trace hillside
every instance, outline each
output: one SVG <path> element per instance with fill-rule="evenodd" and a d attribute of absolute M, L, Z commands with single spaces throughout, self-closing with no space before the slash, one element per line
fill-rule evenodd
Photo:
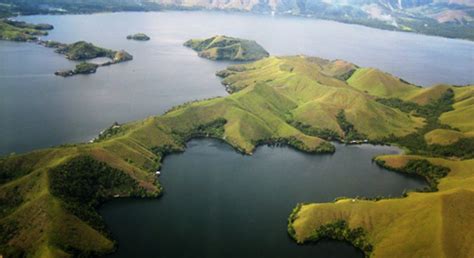
<path fill-rule="evenodd" d="M 254 41 L 218 35 L 207 39 L 192 39 L 185 42 L 183 46 L 189 47 L 198 52 L 198 56 L 213 60 L 249 61 L 258 60 L 269 56 L 268 52 L 262 47 Z"/>
<path fill-rule="evenodd" d="M 333 203 L 309 204 L 302 205 L 293 218 L 290 226 L 294 229 L 296 242 L 311 242 L 315 231 L 322 226 L 339 221 L 346 221 L 349 228 L 362 228 L 367 242 L 369 242 L 373 250 L 366 256 L 376 257 L 472 257 L 474 253 L 474 235 L 473 231 L 474 225 L 474 160 L 456 161 L 415 156 L 405 156 L 383 156 L 378 159 L 386 161 L 387 165 L 397 169 L 403 168 L 409 159 L 426 159 L 436 165 L 440 165 L 450 169 L 448 176 L 440 180 L 438 187 L 440 191 L 432 193 L 411 192 L 404 198 L 373 200 L 352 199 L 348 198 L 339 200 Z"/>
<path fill-rule="evenodd" d="M 333 203 L 305 204 L 297 206 L 289 220 L 289 232 L 299 243 L 316 242 L 322 237 L 344 239 L 365 251 L 367 257 L 472 257 L 474 253 L 472 243 L 474 239 L 474 218 L 473 213 L 474 187 L 474 161 L 472 154 L 474 150 L 474 128 L 471 124 L 474 118 L 473 85 L 465 87 L 450 87 L 454 94 L 451 111 L 443 112 L 439 117 L 438 125 L 434 126 L 436 122 L 429 122 L 426 129 L 420 129 L 419 136 L 413 135 L 407 138 L 422 149 L 409 148 L 410 151 L 416 150 L 429 156 L 409 155 L 381 156 L 376 159 L 378 164 L 401 173 L 415 174 L 423 177 L 429 182 L 430 188 L 408 193 L 405 198 L 379 199 L 341 198 Z M 357 237 L 341 236 L 342 231 L 358 233 Z M 455 154 L 469 158 L 463 160 L 451 157 Z M 434 120 L 429 115 L 428 120 Z M 435 158 L 429 155 L 440 156 Z M 399 142 L 403 145 L 404 141 Z"/>
<path fill-rule="evenodd" d="M 252 0 L 248 1 L 230 0 L 216 0 L 212 1 L 194 0 L 151 0 L 149 1 L 160 5 L 164 8 L 192 8 L 226 10 L 234 10 L 258 13 L 310 17 L 334 20 L 349 23 L 353 23 L 383 29 L 422 33 L 432 35 L 436 35 L 453 38 L 474 39 L 474 16 L 473 12 L 474 6 L 471 0 L 463 1 L 440 0 L 436 1 L 430 0 L 419 1 L 407 0 L 358 0 L 352 1 L 330 0 L 280 0 L 264 1 Z"/>
<path fill-rule="evenodd" d="M 408 115 L 396 109 L 378 103 L 374 98 L 347 84 L 343 79 L 356 71 L 351 77 L 356 76 L 360 68 L 352 64 L 338 60 L 332 61 L 302 56 L 286 57 L 287 58 L 272 57 L 251 64 L 233 66 L 217 73 L 224 78 L 222 82 L 230 92 L 239 92 L 256 83 L 265 83 L 273 87 L 276 91 L 290 99 L 297 104 L 295 108 L 288 112 L 287 117 L 294 124 L 305 128 L 306 132 L 313 131 L 313 133 L 324 132 L 344 138 L 345 133 L 338 121 L 337 114 L 344 109 L 348 122 L 354 125 L 358 132 L 366 136 L 362 139 L 379 140 L 391 133 L 401 136 L 415 131 L 415 128 L 420 127 L 423 123 L 421 119 Z"/>
<path fill-rule="evenodd" d="M 350 85 L 346 82 L 360 67 L 341 60 L 330 61 L 318 58 L 302 56 L 270 57 L 252 63 L 232 66 L 217 73 L 232 95 L 187 103 L 176 107 L 161 115 L 125 124 L 115 124 L 106 129 L 91 143 L 59 146 L 23 154 L 6 156 L 0 159 L 0 225 L 0 254 L 9 256 L 26 254 L 33 257 L 66 257 L 84 255 L 99 255 L 113 251 L 116 245 L 96 210 L 100 204 L 112 198 L 133 196 L 140 197 L 158 197 L 163 191 L 155 172 L 160 169 L 163 157 L 170 153 L 184 151 L 186 142 L 195 137 L 212 137 L 226 142 L 242 153 L 251 154 L 258 145 L 280 143 L 289 145 L 299 150 L 311 153 L 332 153 L 336 149 L 326 140 L 355 141 L 387 141 L 389 135 L 402 139 L 418 132 L 419 128 L 432 124 L 430 116 L 420 116 L 424 110 L 421 106 L 416 106 L 418 111 L 407 112 L 399 102 L 385 104 L 377 98 Z M 399 201 L 410 200 L 411 196 L 426 196 L 427 202 L 447 191 L 454 191 L 461 185 L 468 187 L 468 181 L 460 180 L 471 176 L 472 161 L 453 161 L 434 158 L 433 163 L 440 162 L 452 169 L 447 178 L 440 180 L 439 193 L 413 194 Z M 431 111 L 431 103 L 449 103 L 454 97 L 454 112 L 460 112 L 469 105 L 470 88 L 455 88 L 453 97 L 451 87 L 439 99 L 426 105 Z M 318 210 L 311 208 L 311 213 L 297 215 L 308 219 L 295 221 L 294 226 L 298 240 L 303 241 L 307 235 L 318 224 L 313 221 Z M 392 205 L 395 200 L 386 200 L 387 206 L 377 210 L 382 216 L 363 218 L 392 218 L 405 211 L 397 208 L 412 207 Z M 464 216 L 469 220 L 470 208 L 465 203 L 448 199 L 457 209 L 448 209 L 449 217 Z M 417 220 L 409 221 L 415 216 L 410 212 L 405 222 L 397 226 L 404 233 L 404 225 L 411 229 Z M 374 219 L 373 225 L 378 229 L 377 239 L 388 239 L 382 231 L 384 224 L 376 224 Z M 447 221 L 448 225 L 458 230 L 458 223 L 471 223 L 456 219 Z M 470 252 L 470 248 L 447 242 L 453 249 Z M 418 225 L 419 231 L 429 232 L 429 226 L 440 224 Z M 377 253 L 384 248 L 372 241 Z M 461 190 L 456 198 L 469 198 Z M 314 206 L 303 206 L 302 212 Z M 452 236 L 451 231 L 443 231 L 447 236 Z M 333 211 L 328 203 L 328 215 Z M 392 78 L 388 82 L 398 81 Z M 407 104 L 411 109 L 414 104 Z"/>

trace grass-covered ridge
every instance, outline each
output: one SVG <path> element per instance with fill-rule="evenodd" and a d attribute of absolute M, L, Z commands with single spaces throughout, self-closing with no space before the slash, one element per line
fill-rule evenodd
<path fill-rule="evenodd" d="M 345 82 L 361 68 L 341 60 L 332 61 L 304 56 L 289 57 L 272 57 L 248 64 L 232 66 L 217 74 L 224 77 L 223 82 L 232 94 L 228 96 L 187 103 L 172 109 L 163 115 L 125 124 L 116 123 L 102 132 L 92 143 L 61 146 L 0 158 L 0 230 L 3 234 L 0 238 L 0 254 L 26 254 L 37 257 L 67 257 L 71 255 L 100 254 L 113 251 L 115 244 L 95 211 L 98 204 L 111 198 L 132 196 L 153 197 L 160 195 L 162 189 L 155 175 L 155 171 L 160 168 L 163 157 L 168 153 L 184 151 L 186 141 L 194 137 L 213 137 L 226 142 L 243 153 L 251 154 L 258 144 L 282 142 L 302 151 L 317 153 L 331 153 L 335 148 L 324 139 L 333 137 L 344 140 L 350 137 L 363 138 L 374 141 L 386 139 L 389 135 L 404 137 L 415 132 L 427 124 L 427 119 L 395 105 L 406 102 L 382 103 L 377 98 Z M 348 216 L 334 219 L 325 224 L 344 220 L 348 223 L 340 224 L 344 239 L 374 246 L 374 252 L 380 251 L 378 243 L 373 241 L 372 230 L 364 224 L 354 225 Z M 465 171 L 473 166 L 472 161 L 454 161 L 434 158 L 431 163 L 448 167 L 451 171 L 447 177 L 438 181 L 439 192 L 425 194 L 439 195 L 445 188 L 444 181 L 463 172 L 463 176 L 450 181 L 451 188 L 456 188 L 472 171 Z M 306 230 L 314 231 L 314 224 L 301 223 L 301 218 L 311 221 L 313 217 L 304 215 L 309 205 L 304 205 L 292 215 L 292 226 L 295 238 L 304 242 Z M 458 90 L 453 88 L 453 113 L 458 110 L 458 102 L 467 101 L 466 96 L 460 99 Z M 339 227 L 328 227 L 321 234 L 325 236 Z M 390 212 L 397 207 L 388 208 L 379 212 Z M 420 193 L 410 193 L 407 200 Z M 388 159 L 387 166 L 396 167 Z M 114 180 L 104 180 L 104 175 Z"/>
<path fill-rule="evenodd" d="M 213 60 L 222 60 L 245 61 L 249 61 L 258 60 L 269 56 L 269 53 L 264 48 L 254 41 L 220 35 L 205 39 L 192 39 L 185 42 L 184 45 L 191 48 L 196 51 L 200 57 L 207 58 Z"/>
<path fill-rule="evenodd" d="M 344 79 L 353 76 L 360 68 L 355 65 L 339 60 L 331 61 L 318 58 L 302 56 L 296 56 L 283 58 L 277 57 L 271 57 L 249 64 L 232 66 L 223 71 L 219 71 L 217 75 L 223 77 L 223 83 L 229 92 L 239 92 L 244 91 L 256 84 L 263 83 L 270 86 L 277 92 L 285 97 L 286 101 L 291 101 L 294 107 L 285 113 L 285 117 L 290 123 L 304 127 L 307 133 L 320 131 L 331 132 L 341 138 L 347 138 L 347 133 L 341 125 L 337 115 L 344 109 L 345 120 L 354 126 L 359 135 L 364 135 L 369 140 L 376 141 L 392 133 L 399 136 L 406 135 L 415 131 L 417 127 L 423 126 L 423 119 L 382 104 L 376 101 L 374 97 L 348 84 Z"/>

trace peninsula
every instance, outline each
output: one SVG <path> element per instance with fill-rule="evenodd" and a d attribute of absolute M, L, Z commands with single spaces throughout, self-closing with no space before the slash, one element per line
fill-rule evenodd
<path fill-rule="evenodd" d="M 125 124 L 115 124 L 103 131 L 92 143 L 67 145 L 39 150 L 23 154 L 6 156 L 0 159 L 0 231 L 4 233 L 0 238 L 0 252 L 5 256 L 66 257 L 73 255 L 97 255 L 112 252 L 116 246 L 96 209 L 102 203 L 114 197 L 158 197 L 164 190 L 155 174 L 167 154 L 184 151 L 186 142 L 195 137 L 209 137 L 221 139 L 242 153 L 251 154 L 259 144 L 283 143 L 302 151 L 313 153 L 331 153 L 336 151 L 329 140 L 357 140 L 396 144 L 409 149 L 409 154 L 376 157 L 377 163 L 400 172 L 421 175 L 429 182 L 429 188 L 407 193 L 405 198 L 368 200 L 344 198 L 334 203 L 314 204 L 300 204 L 290 216 L 288 228 L 290 234 L 298 243 L 306 243 L 329 237 L 350 242 L 370 256 L 380 257 L 387 253 L 401 257 L 420 256 L 440 256 L 459 257 L 460 253 L 472 256 L 474 248 L 471 244 L 474 237 L 473 229 L 474 154 L 474 85 L 462 87 L 440 85 L 429 88 L 421 88 L 374 68 L 363 68 L 342 60 L 329 60 L 305 56 L 270 57 L 251 63 L 234 65 L 219 73 L 231 95 L 186 103 L 171 109 L 164 114 Z M 454 135 L 451 141 L 444 141 L 445 135 Z M 422 224 L 417 216 L 427 218 Z"/>
<path fill-rule="evenodd" d="M 0 19 L 0 40 L 18 41 L 22 42 L 31 41 L 35 41 L 39 39 L 39 37 L 48 35 L 48 31 L 54 28 L 52 25 L 46 24 L 31 24 L 23 22 L 7 19 Z"/>

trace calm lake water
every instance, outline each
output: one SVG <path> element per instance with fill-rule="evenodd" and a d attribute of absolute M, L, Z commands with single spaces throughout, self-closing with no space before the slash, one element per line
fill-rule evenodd
<path fill-rule="evenodd" d="M 223 34 L 257 40 L 273 55 L 286 55 L 305 54 L 331 59 L 339 58 L 351 61 L 361 66 L 373 66 L 394 74 L 414 83 L 424 85 L 439 83 L 465 84 L 474 82 L 474 42 L 379 30 L 360 26 L 320 20 L 206 12 L 160 12 L 156 13 L 114 13 L 87 15 L 45 16 L 28 16 L 19 18 L 28 22 L 53 24 L 55 28 L 46 38 L 68 43 L 83 40 L 111 49 L 124 49 L 134 55 L 133 61 L 98 69 L 97 74 L 63 78 L 52 75 L 58 69 L 72 68 L 74 64 L 52 50 L 33 44 L 0 41 L 0 155 L 12 152 L 20 152 L 64 143 L 88 141 L 115 121 L 125 122 L 159 114 L 171 107 L 186 101 L 227 94 L 213 73 L 226 67 L 229 63 L 208 61 L 197 57 L 195 52 L 182 46 L 187 39 Z M 125 40 L 126 35 L 142 31 L 152 37 L 147 43 Z"/>
<path fill-rule="evenodd" d="M 414 189 L 424 185 L 423 181 L 384 170 L 372 163 L 371 159 L 374 155 L 398 153 L 397 148 L 367 145 L 352 146 L 336 145 L 337 150 L 334 155 L 311 155 L 292 150 L 286 147 L 259 147 L 253 156 L 244 156 L 234 151 L 229 145 L 213 140 L 192 140 L 185 153 L 166 156 L 160 179 L 166 190 L 162 198 L 154 200 L 141 200 L 129 199 L 112 201 L 102 208 L 101 212 L 119 245 L 118 252 L 111 257 L 298 257 L 364 257 L 361 253 L 347 244 L 338 242 L 323 242 L 317 245 L 299 246 L 287 236 L 286 229 L 288 215 L 298 202 L 328 202 L 339 196 L 400 196 L 404 189 Z"/>
<path fill-rule="evenodd" d="M 159 13 L 125 13 L 55 16 L 31 16 L 19 18 L 29 22 L 54 24 L 55 28 L 46 38 L 68 43 L 85 40 L 106 48 L 126 50 L 135 56 L 133 61 L 101 68 L 93 75 L 64 78 L 53 76 L 55 70 L 74 67 L 74 63 L 46 48 L 28 43 L 0 42 L 0 155 L 66 143 L 87 141 L 115 121 L 125 122 L 159 114 L 173 106 L 190 100 L 227 95 L 214 73 L 230 64 L 197 58 L 197 54 L 181 45 L 186 39 L 223 34 L 256 40 L 274 55 L 306 54 L 331 59 L 344 59 L 362 66 L 376 67 L 423 86 L 439 83 L 465 84 L 474 82 L 474 42 L 379 30 L 358 26 L 318 20 L 202 12 L 164 12 Z M 162 198 L 154 200 L 117 200 L 107 204 L 100 210 L 120 247 L 115 257 L 362 257 L 361 253 L 347 244 L 336 242 L 323 242 L 317 245 L 298 246 L 286 235 L 286 218 L 297 202 L 328 202 L 339 196 L 353 196 L 400 195 L 404 189 L 412 189 L 425 185 L 422 181 L 386 171 L 370 163 L 374 155 L 398 152 L 395 148 L 365 145 L 359 146 L 338 146 L 335 155 L 310 155 L 285 148 L 259 147 L 253 156 L 242 156 L 225 144 L 211 140 L 192 140 L 185 153 L 168 156 L 164 162 L 161 180 L 166 192 Z M 128 41 L 125 36 L 141 31 L 152 37 L 148 42 Z"/>

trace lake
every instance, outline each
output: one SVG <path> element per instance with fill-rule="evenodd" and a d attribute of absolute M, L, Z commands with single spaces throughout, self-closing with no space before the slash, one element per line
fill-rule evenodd
<path fill-rule="evenodd" d="M 119 246 L 118 251 L 112 257 L 283 257 L 363 257 L 362 253 L 349 245 L 341 242 L 328 241 L 313 245 L 298 246 L 287 234 L 287 218 L 298 202 L 329 202 L 340 196 L 400 196 L 405 189 L 414 189 L 425 185 L 422 180 L 387 171 L 372 163 L 371 159 L 374 155 L 399 153 L 397 148 L 384 146 L 358 145 L 347 146 L 336 143 L 336 152 L 332 155 L 310 155 L 285 147 L 258 147 L 253 156 L 245 156 L 236 152 L 227 144 L 212 139 L 190 141 L 185 153 L 170 155 L 165 158 L 160 179 L 165 191 L 161 198 L 153 200 L 126 199 L 109 202 L 100 211 Z"/>
<path fill-rule="evenodd" d="M 227 95 L 214 73 L 230 64 L 198 58 L 195 52 L 182 46 L 187 39 L 222 34 L 256 40 L 273 55 L 292 55 L 299 54 L 312 55 L 330 59 L 344 59 L 362 66 L 372 66 L 394 74 L 414 83 L 426 86 L 436 83 L 466 84 L 474 81 L 474 42 L 375 29 L 327 21 L 290 17 L 278 17 L 212 12 L 154 12 L 148 13 L 109 13 L 89 15 L 48 15 L 19 17 L 19 19 L 35 23 L 49 23 L 55 26 L 48 37 L 43 38 L 69 43 L 81 40 L 89 41 L 99 46 L 114 49 L 124 49 L 134 56 L 133 61 L 100 68 L 96 74 L 63 78 L 52 75 L 56 70 L 72 68 L 75 63 L 49 49 L 33 44 L 0 41 L 0 130 L 0 155 L 67 143 L 88 141 L 116 121 L 120 123 L 160 114 L 171 107 L 185 101 Z M 142 31 L 151 37 L 151 41 L 141 42 L 126 40 L 126 35 Z"/>
<path fill-rule="evenodd" d="M 188 101 L 227 94 L 214 74 L 231 63 L 210 61 L 197 57 L 195 52 L 182 46 L 187 39 L 222 34 L 256 40 L 273 55 L 305 54 L 331 59 L 344 59 L 362 66 L 376 67 L 424 87 L 437 83 L 465 84 L 474 82 L 474 42 L 380 30 L 328 21 L 286 17 L 277 17 L 211 12 L 159 12 L 155 13 L 112 13 L 88 15 L 28 16 L 18 18 L 29 22 L 54 24 L 55 28 L 46 38 L 67 43 L 84 40 L 106 48 L 127 50 L 135 57 L 133 61 L 100 68 L 96 74 L 63 78 L 52 75 L 56 70 L 70 68 L 76 64 L 51 50 L 34 44 L 0 41 L 0 155 L 66 143 L 87 141 L 116 121 L 120 123 L 160 114 L 175 105 Z M 101 211 L 114 239 L 118 240 L 119 249 L 112 257 L 361 257 L 362 253 L 347 244 L 331 241 L 324 241 L 316 245 L 299 246 L 287 236 L 287 217 L 298 202 L 329 202 L 340 196 L 400 196 L 405 189 L 413 189 L 426 185 L 422 180 L 387 171 L 371 163 L 374 155 L 398 153 L 397 148 L 368 145 L 347 146 L 336 144 L 336 153 L 332 155 L 310 155 L 285 147 L 259 147 L 252 156 L 242 156 L 224 143 L 213 140 L 192 140 L 185 153 L 166 156 L 160 180 L 166 191 L 161 198 L 152 200 L 121 199 L 104 204 Z M 143 32 L 152 37 L 149 42 L 126 41 L 126 35 Z"/>

